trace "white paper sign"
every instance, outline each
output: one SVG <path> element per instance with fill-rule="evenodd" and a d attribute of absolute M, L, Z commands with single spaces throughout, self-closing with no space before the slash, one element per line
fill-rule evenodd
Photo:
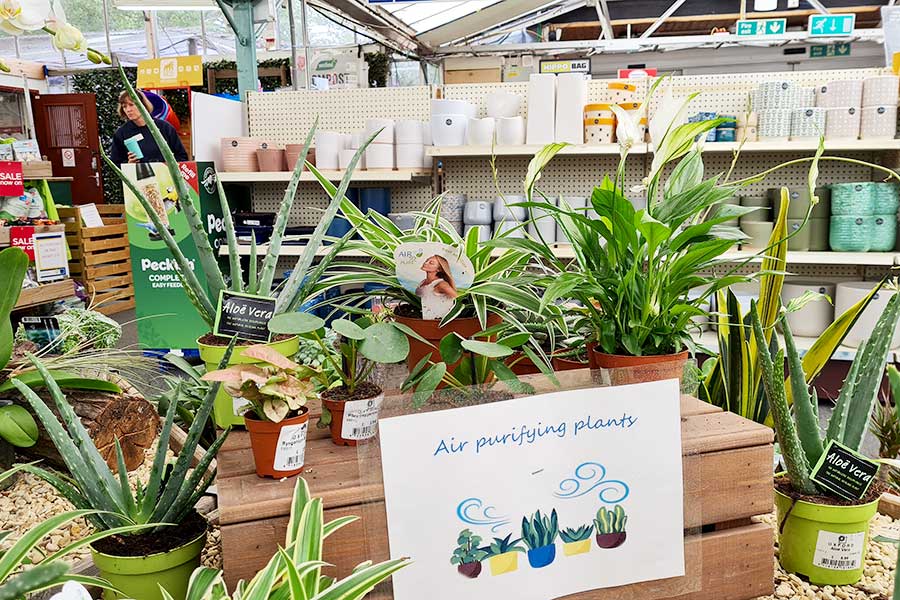
<path fill-rule="evenodd" d="M 363 400 L 350 401 L 344 402 L 344 411 L 342 419 L 341 438 L 348 440 L 364 440 L 373 437 L 377 430 L 379 411 L 385 395 L 381 394 L 377 397 Z"/>
<path fill-rule="evenodd" d="M 34 246 L 37 282 L 48 282 L 64 279 L 69 276 L 67 249 L 63 232 L 51 232 L 47 233 L 34 233 Z"/>
<path fill-rule="evenodd" d="M 832 532 L 821 530 L 818 534 L 813 560 L 813 565 L 817 567 L 840 571 L 860 569 L 865 543 L 865 532 L 852 534 Z"/>
<path fill-rule="evenodd" d="M 103 227 L 104 223 L 95 204 L 90 202 L 89 204 L 85 204 L 78 207 L 81 219 L 85 227 L 91 228 L 96 227 Z"/>
<path fill-rule="evenodd" d="M 413 557 L 413 564 L 393 575 L 395 600 L 458 600 L 462 598 L 514 598 L 518 600 L 546 600 L 584 591 L 684 575 L 683 494 L 679 388 L 674 380 L 627 386 L 565 391 L 476 406 L 379 420 L 390 550 L 392 558 Z M 557 514 L 558 528 L 571 538 L 575 530 L 592 528 L 584 541 L 566 542 L 558 536 L 552 543 L 530 549 L 518 539 L 523 537 L 523 518 L 531 520 L 538 510 L 544 518 Z M 450 563 L 464 530 L 480 537 L 477 547 L 484 548 L 501 539 L 530 551 L 501 553 L 481 559 L 480 567 Z M 603 524 L 599 533 L 594 519 Z"/>
<path fill-rule="evenodd" d="M 308 421 L 301 424 L 285 426 L 280 430 L 273 466 L 274 470 L 279 471 L 289 471 L 297 469 L 304 466 Z"/>
<path fill-rule="evenodd" d="M 61 150 L 62 166 L 65 167 L 76 167 L 75 152 L 74 148 L 64 148 Z"/>

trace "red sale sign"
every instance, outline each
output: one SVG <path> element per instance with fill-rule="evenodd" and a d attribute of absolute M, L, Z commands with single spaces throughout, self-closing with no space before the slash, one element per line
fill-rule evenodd
<path fill-rule="evenodd" d="M 10 245 L 14 247 L 19 247 L 28 255 L 30 260 L 34 261 L 35 257 L 34 252 L 34 239 L 35 227 L 31 226 L 14 226 L 10 228 Z"/>
<path fill-rule="evenodd" d="M 623 79 L 634 79 L 650 77 L 656 77 L 659 71 L 655 68 L 635 68 L 631 69 L 618 69 L 618 78 Z"/>
<path fill-rule="evenodd" d="M 17 161 L 0 161 L 0 196 L 21 196 L 24 192 L 24 183 L 22 163 Z"/>

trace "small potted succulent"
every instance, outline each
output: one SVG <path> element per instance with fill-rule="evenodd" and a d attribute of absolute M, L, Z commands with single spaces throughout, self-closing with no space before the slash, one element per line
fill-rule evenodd
<path fill-rule="evenodd" d="M 560 537 L 564 543 L 563 548 L 565 556 L 572 556 L 589 552 L 590 548 L 590 539 L 594 529 L 593 523 L 587 525 L 583 525 L 577 528 L 566 528 L 560 531 Z"/>
<path fill-rule="evenodd" d="M 594 520 L 594 526 L 596 530 L 596 542 L 599 547 L 605 549 L 611 549 L 622 545 L 626 539 L 626 529 L 627 517 L 625 512 L 621 505 L 616 505 L 612 511 L 608 510 L 603 506 L 599 509 Z"/>
<path fill-rule="evenodd" d="M 261 477 L 281 478 L 298 474 L 303 468 L 309 415 L 305 403 L 315 397 L 316 379 L 321 373 L 310 367 L 297 364 L 268 345 L 258 344 L 244 348 L 244 356 L 255 361 L 255 364 L 239 364 L 206 373 L 202 380 L 221 383 L 234 399 L 244 399 L 244 403 L 235 407 L 237 412 L 243 414 L 250 438 L 257 474 Z"/>
<path fill-rule="evenodd" d="M 268 324 L 273 333 L 297 335 L 315 341 L 323 352 L 324 360 L 331 365 L 329 372 L 337 376 L 337 382 L 328 381 L 321 395 L 323 406 L 321 426 L 330 426 L 332 441 L 338 445 L 356 446 L 357 442 L 375 436 L 379 409 L 384 397 L 383 389 L 368 380 L 377 363 L 396 363 L 404 360 L 409 352 L 409 344 L 405 333 L 393 323 L 377 315 L 367 315 L 352 321 L 348 319 L 335 319 L 330 327 L 341 336 L 340 354 L 336 356 L 325 341 L 325 320 L 307 313 L 290 313 L 275 316 Z"/>
<path fill-rule="evenodd" d="M 468 529 L 464 529 L 459 535 L 457 541 L 458 545 L 450 559 L 451 564 L 456 565 L 459 573 L 465 577 L 474 579 L 478 577 L 482 570 L 482 562 L 489 554 L 487 549 L 478 547 L 483 539 Z"/>
<path fill-rule="evenodd" d="M 554 508 L 550 516 L 544 515 L 539 511 L 535 512 L 530 519 L 523 517 L 522 524 L 522 538 L 528 549 L 527 554 L 529 563 L 532 568 L 542 568 L 548 566 L 555 560 L 556 552 L 555 541 L 559 534 L 557 513 Z"/>
<path fill-rule="evenodd" d="M 508 534 L 505 538 L 495 538 L 487 549 L 491 575 L 495 576 L 516 571 L 518 568 L 518 553 L 522 553 L 526 550 L 520 545 L 521 539 L 511 540 L 512 534 Z"/>

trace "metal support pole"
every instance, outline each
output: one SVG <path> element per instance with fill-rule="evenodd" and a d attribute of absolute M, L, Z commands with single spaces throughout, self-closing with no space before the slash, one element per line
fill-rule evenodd
<path fill-rule="evenodd" d="M 246 98 L 246 92 L 257 91 L 258 73 L 255 39 L 255 32 L 253 22 L 252 0 L 236 0 L 233 4 L 233 21 L 237 39 L 236 50 L 236 56 L 239 94 L 243 102 Z"/>
<path fill-rule="evenodd" d="M 202 55 L 204 58 L 207 54 L 208 45 L 205 19 L 206 11 L 200 11 L 200 26 L 202 41 Z"/>
<path fill-rule="evenodd" d="M 304 49 L 305 63 L 304 73 L 305 71 L 306 89 L 311 90 L 311 65 L 309 49 L 309 36 L 307 4 L 307 0 L 301 0 L 302 35 L 302 40 Z"/>
<path fill-rule="evenodd" d="M 821 14 L 830 14 L 829 9 L 822 4 L 819 0 L 808 0 L 809 4 L 814 8 Z"/>
<path fill-rule="evenodd" d="M 299 87 L 299 72 L 296 37 L 296 31 L 293 4 L 293 0 L 285 0 L 287 4 L 289 23 L 291 58 L 291 76 L 292 88 L 295 92 Z"/>
<path fill-rule="evenodd" d="M 601 35 L 599 39 L 614 39 L 614 35 L 609 16 L 608 8 L 606 0 L 596 0 L 597 2 L 595 6 L 601 29 Z"/>
<path fill-rule="evenodd" d="M 107 55 L 111 57 L 113 51 L 111 43 L 110 32 L 109 12 L 108 5 L 108 0 L 102 0 L 102 8 L 104 28 L 105 38 L 107 49 Z"/>
<path fill-rule="evenodd" d="M 158 45 L 158 38 L 157 19 L 155 11 L 144 11 L 145 30 L 146 42 L 148 54 L 151 58 L 158 58 L 159 54 Z"/>
<path fill-rule="evenodd" d="M 646 30 L 641 34 L 640 38 L 646 38 L 656 31 L 659 27 L 663 25 L 668 18 L 673 14 L 684 4 L 686 0 L 675 0 L 663 14 Z"/>

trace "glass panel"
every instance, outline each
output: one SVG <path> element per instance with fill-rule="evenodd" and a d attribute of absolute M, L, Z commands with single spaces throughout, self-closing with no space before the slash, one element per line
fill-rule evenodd
<path fill-rule="evenodd" d="M 17 93 L 0 92 L 0 133 L 7 134 L 24 133 L 23 120 L 23 109 L 24 99 L 22 95 Z"/>

